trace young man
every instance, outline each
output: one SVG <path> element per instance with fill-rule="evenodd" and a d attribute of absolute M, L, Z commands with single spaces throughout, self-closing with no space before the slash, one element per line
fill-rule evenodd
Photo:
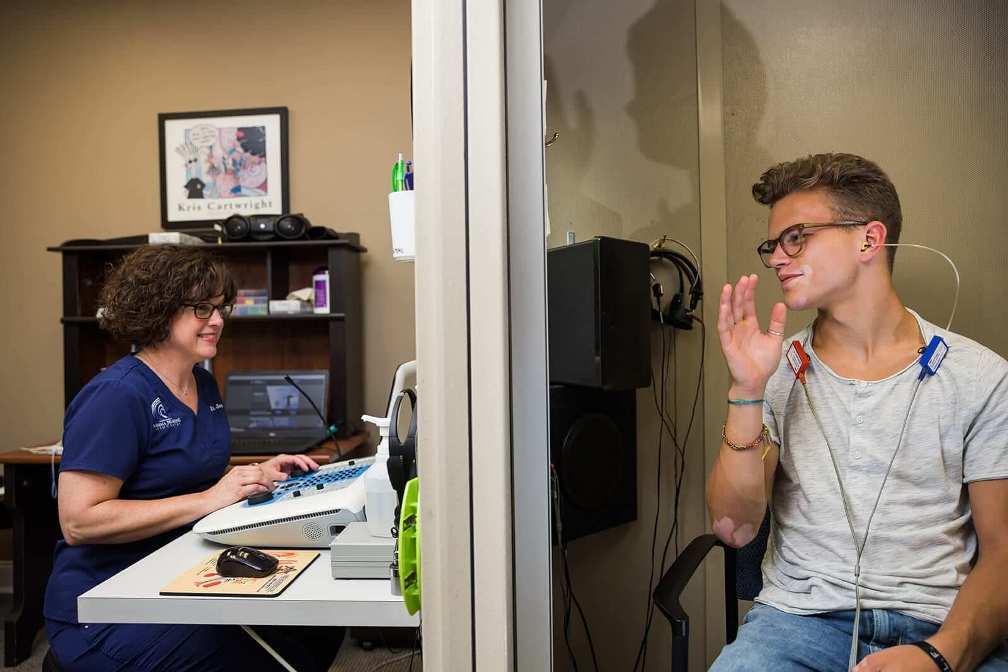
<path fill-rule="evenodd" d="M 716 535 L 736 548 L 752 541 L 769 506 L 773 522 L 763 568 L 764 586 L 735 641 L 720 653 L 713 671 L 847 670 L 853 633 L 858 620 L 857 671 L 1008 671 L 1008 592 L 1002 587 L 1008 562 L 1008 361 L 980 344 L 928 322 L 902 304 L 892 285 L 892 263 L 902 221 L 896 188 L 877 164 L 850 154 L 822 154 L 772 167 L 752 189 L 757 201 L 770 206 L 769 239 L 758 247 L 764 264 L 777 273 L 785 300 L 772 308 L 768 329 L 762 331 L 755 310 L 756 274 L 722 288 L 718 327 L 721 346 L 732 377 L 722 446 L 708 482 L 708 504 Z M 817 308 L 815 323 L 784 340 L 787 309 Z M 918 359 L 937 335 L 949 348 L 933 376 L 924 371 Z M 794 339 L 809 356 L 802 382 L 788 364 Z"/>

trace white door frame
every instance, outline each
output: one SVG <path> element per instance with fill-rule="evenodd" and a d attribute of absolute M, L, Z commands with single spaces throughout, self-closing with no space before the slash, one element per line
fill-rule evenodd
<path fill-rule="evenodd" d="M 419 444 L 424 665 L 426 670 L 551 670 L 552 649 L 548 464 L 549 419 L 546 332 L 541 76 L 542 70 L 541 13 L 538 0 L 486 0 L 460 0 L 450 3 L 415 0 L 412 5 L 417 238 L 416 271 L 416 318 L 420 429 Z M 522 83 L 509 89 L 507 81 Z"/>

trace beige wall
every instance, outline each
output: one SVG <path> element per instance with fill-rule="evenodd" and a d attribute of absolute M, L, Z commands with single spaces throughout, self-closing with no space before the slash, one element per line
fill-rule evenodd
<path fill-rule="evenodd" d="M 761 265 L 753 250 L 759 239 L 766 238 L 766 209 L 752 201 L 750 186 L 768 166 L 806 154 L 827 151 L 853 152 L 873 159 L 887 172 L 899 191 L 904 217 L 902 242 L 922 243 L 943 250 L 957 262 L 963 283 L 953 330 L 978 340 L 1004 356 L 1008 355 L 1008 304 L 1003 299 L 1003 271 L 1008 261 L 1008 194 L 1003 186 L 1008 180 L 1008 47 L 1008 5 L 999 1 L 943 2 L 936 0 L 857 1 L 838 3 L 828 0 L 725 0 L 722 4 L 725 86 L 726 190 L 729 240 L 728 261 L 731 278 L 750 272 L 761 272 L 760 304 L 763 315 L 781 295 L 774 277 Z M 952 271 L 944 260 L 932 253 L 903 247 L 897 253 L 894 281 L 905 302 L 942 327 L 948 319 L 953 291 Z M 789 316 L 788 330 L 797 330 L 811 319 L 810 313 Z"/>
<path fill-rule="evenodd" d="M 290 204 L 317 224 L 360 233 L 369 253 L 363 257 L 364 347 L 364 398 L 368 412 L 382 412 L 396 363 L 414 357 L 413 265 L 391 261 L 386 198 L 390 167 L 396 151 L 410 152 L 410 6 L 408 0 L 369 0 L 281 3 L 254 0 L 229 7 L 212 8 L 197 2 L 3 3 L 0 15 L 4 48 L 0 68 L 0 147 L 4 147 L 5 210 L 2 227 L 0 305 L 8 335 L 0 355 L 0 415 L 6 448 L 58 438 L 63 410 L 60 259 L 43 248 L 71 238 L 120 236 L 160 229 L 156 117 L 158 113 L 286 105 L 290 111 Z"/>
<path fill-rule="evenodd" d="M 574 231 L 579 241 L 599 234 L 649 243 L 667 232 L 699 252 L 699 220 L 696 53 L 693 0 L 644 0 L 608 1 L 544 0 L 544 54 L 547 85 L 547 134 L 559 130 L 558 141 L 546 151 L 552 247 L 563 243 L 565 231 Z M 650 388 L 638 391 L 638 521 L 572 542 L 568 551 L 574 591 L 588 618 L 601 669 L 630 670 L 643 632 L 648 595 L 649 553 L 656 510 L 660 509 L 656 564 L 673 520 L 672 494 L 675 484 L 674 450 L 667 436 L 663 444 L 661 499 L 657 499 L 657 412 Z M 698 407 L 686 450 L 679 540 L 684 544 L 704 531 L 703 487 L 704 482 L 702 405 Z M 699 330 L 676 335 L 677 363 L 670 377 L 677 382 L 679 435 L 684 440 L 696 389 L 701 340 Z M 696 620 L 690 649 L 695 669 L 703 669 L 704 633 L 704 596 L 702 575 L 689 586 L 684 603 Z M 655 611 L 647 659 L 647 670 L 667 670 L 670 663 L 670 629 L 667 621 Z M 554 644 L 556 669 L 567 669 L 559 588 L 563 575 L 559 568 L 554 575 Z M 588 647 L 575 613 L 570 630 L 573 648 L 582 666 L 590 666 Z M 656 324 L 652 331 L 654 369 L 660 365 L 660 332 Z M 669 296 L 678 282 L 659 271 Z M 672 414 L 672 390 L 668 390 L 667 409 Z M 675 557 L 674 541 L 667 560 Z"/>

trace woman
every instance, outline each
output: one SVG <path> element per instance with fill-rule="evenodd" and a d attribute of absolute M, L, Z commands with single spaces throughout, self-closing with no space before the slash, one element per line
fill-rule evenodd
<path fill-rule="evenodd" d="M 57 503 L 63 539 L 58 542 L 43 609 L 52 652 L 66 672 L 126 670 L 281 670 L 273 658 L 237 626 L 109 624 L 78 624 L 76 597 L 187 531 L 195 521 L 209 513 L 259 492 L 270 490 L 293 471 L 319 468 L 308 456 L 279 455 L 259 465 L 239 466 L 229 470 L 229 428 L 214 377 L 196 364 L 213 357 L 236 295 L 235 283 L 221 264 L 198 247 L 147 246 L 130 253 L 113 269 L 100 296 L 101 326 L 139 350 L 106 367 L 79 392 L 66 411 Z M 299 670 L 327 670 L 342 640 L 342 628 L 300 628 L 295 633 L 279 628 L 261 628 L 260 634 Z M 310 638 L 316 646 L 302 646 Z"/>

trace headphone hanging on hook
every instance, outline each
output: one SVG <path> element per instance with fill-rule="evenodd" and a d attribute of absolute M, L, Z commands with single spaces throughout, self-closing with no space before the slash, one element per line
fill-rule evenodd
<path fill-rule="evenodd" d="M 669 263 L 676 271 L 678 279 L 678 290 L 671 298 L 667 307 L 662 311 L 662 299 L 665 293 L 663 286 L 652 270 L 650 274 L 651 283 L 650 290 L 652 298 L 652 318 L 660 324 L 683 330 L 692 330 L 694 321 L 699 318 L 693 314 L 703 297 L 703 289 L 698 260 L 692 250 L 682 242 L 664 236 L 650 245 L 650 264 Z M 681 253 L 664 247 L 665 242 L 673 242 L 684 248 L 693 259 Z"/>

